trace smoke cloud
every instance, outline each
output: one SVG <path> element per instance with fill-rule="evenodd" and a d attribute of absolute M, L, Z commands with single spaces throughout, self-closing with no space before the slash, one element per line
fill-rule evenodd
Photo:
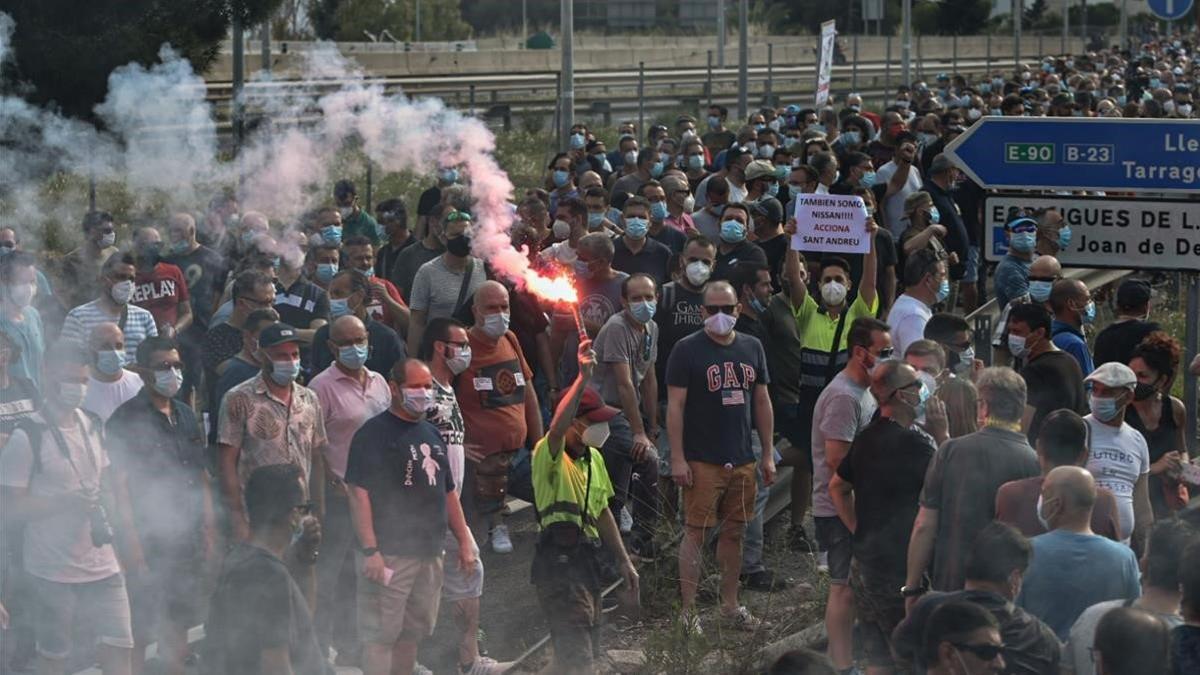
<path fill-rule="evenodd" d="M 244 210 L 264 211 L 274 222 L 291 223 L 300 215 L 328 201 L 338 154 L 356 147 L 383 172 L 433 173 L 438 167 L 459 166 L 473 201 L 473 251 L 520 287 L 539 280 L 522 252 L 512 248 L 509 230 L 515 218 L 510 199 L 514 188 L 494 157 L 495 137 L 482 121 L 450 109 L 439 99 L 410 99 L 400 93 L 388 93 L 329 43 L 307 52 L 299 78 L 314 85 L 307 88 L 288 87 L 285 94 L 266 95 L 270 87 L 249 86 L 242 103 L 264 121 L 249 131 L 237 158 L 222 158 L 217 120 L 201 77 L 166 44 L 161 49 L 158 63 L 145 67 L 134 63 L 115 69 L 109 78 L 107 98 L 94 109 L 102 128 L 29 105 L 13 93 L 0 92 L 0 140 L 13 150 L 0 165 L 0 183 L 5 184 L 13 220 L 34 231 L 51 217 L 74 225 L 81 214 L 54 213 L 54 205 L 39 203 L 38 192 L 48 176 L 59 173 L 123 182 L 135 200 L 134 209 L 197 210 L 221 187 L 234 187 Z M 0 13 L 0 64 L 12 58 L 11 39 L 15 26 L 10 17 Z"/>

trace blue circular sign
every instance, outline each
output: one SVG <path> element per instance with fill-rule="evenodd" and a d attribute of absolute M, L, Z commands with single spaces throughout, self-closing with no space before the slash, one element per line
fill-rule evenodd
<path fill-rule="evenodd" d="M 1172 21 L 1180 19 L 1191 12 L 1193 5 L 1193 0 L 1148 0 L 1149 9 L 1160 19 Z"/>

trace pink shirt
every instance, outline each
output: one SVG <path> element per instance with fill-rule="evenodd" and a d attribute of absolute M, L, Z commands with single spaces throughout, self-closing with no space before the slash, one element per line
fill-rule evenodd
<path fill-rule="evenodd" d="M 663 221 L 665 225 L 672 227 L 682 232 L 687 233 L 696 228 L 690 214 L 682 212 L 678 218 L 669 215 Z"/>
<path fill-rule="evenodd" d="M 391 400 L 391 393 L 385 378 L 380 374 L 364 369 L 368 376 L 365 386 L 354 377 L 343 372 L 335 362 L 313 378 L 308 386 L 317 394 L 328 440 L 326 457 L 330 470 L 339 477 L 344 477 L 350 445 L 354 435 L 365 422 L 388 408 Z"/>

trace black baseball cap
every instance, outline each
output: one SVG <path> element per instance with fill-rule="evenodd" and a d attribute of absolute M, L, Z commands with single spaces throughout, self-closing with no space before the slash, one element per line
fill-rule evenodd
<path fill-rule="evenodd" d="M 261 331 L 258 342 L 260 348 L 267 348 L 292 342 L 300 342 L 297 330 L 293 327 L 287 324 L 279 322 L 270 325 L 266 327 Z"/>
<path fill-rule="evenodd" d="M 1151 287 L 1146 281 L 1138 279 L 1125 279 L 1117 289 L 1116 299 L 1118 307 L 1124 309 L 1132 309 L 1144 306 L 1151 300 Z"/>

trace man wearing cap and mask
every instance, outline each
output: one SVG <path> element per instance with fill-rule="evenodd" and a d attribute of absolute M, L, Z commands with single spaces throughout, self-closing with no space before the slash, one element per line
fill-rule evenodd
<path fill-rule="evenodd" d="M 92 330 L 96 325 L 106 322 L 116 323 L 125 334 L 125 361 L 131 362 L 135 361 L 137 346 L 147 337 L 159 334 L 153 315 L 148 311 L 131 303 L 135 290 L 135 257 L 129 253 L 115 253 L 106 260 L 101 268 L 100 293 L 96 299 L 73 308 L 67 315 L 61 333 L 61 338 L 85 347 Z"/>
<path fill-rule="evenodd" d="M 366 367 L 370 347 L 368 330 L 359 316 L 348 314 L 335 319 L 326 332 L 325 344 L 336 360 L 316 375 L 309 384 L 318 399 L 328 439 L 325 449 L 326 471 L 326 513 L 322 523 L 322 553 L 317 563 L 318 599 L 314 619 L 319 640 L 324 648 L 334 644 L 340 654 L 357 652 L 357 639 L 337 644 L 334 626 L 338 618 L 353 613 L 353 584 L 341 584 L 343 565 L 353 565 L 352 551 L 354 536 L 344 478 L 352 438 L 365 422 L 387 409 L 391 402 L 391 393 L 384 376 Z"/>
<path fill-rule="evenodd" d="M 1126 364 L 1109 362 L 1096 369 L 1084 380 L 1089 388 L 1089 405 L 1091 413 L 1084 417 L 1089 429 L 1089 444 L 1091 451 L 1086 467 L 1096 479 L 1097 484 L 1110 490 L 1117 499 L 1120 518 L 1120 534 L 1123 542 L 1129 543 L 1132 537 L 1136 550 L 1141 550 L 1154 518 L 1149 496 L 1148 477 L 1150 469 L 1149 449 L 1145 437 L 1125 421 L 1125 408 L 1132 402 L 1137 380 L 1136 374 Z"/>
<path fill-rule="evenodd" d="M 717 281 L 705 287 L 703 311 L 705 329 L 680 340 L 671 351 L 667 367 L 668 419 L 672 477 L 682 489 L 685 533 L 679 554 L 683 619 L 687 632 L 701 632 L 695 606 L 700 574 L 701 552 L 707 533 L 719 524 L 716 555 L 721 567 L 720 614 L 725 625 L 738 630 L 755 630 L 765 624 L 737 602 L 745 523 L 753 517 L 756 488 L 755 470 L 761 470 L 764 486 L 769 488 L 775 478 L 772 407 L 768 391 L 769 377 L 765 352 L 760 341 L 734 331 L 740 307 L 735 290 L 726 282 Z M 756 461 L 749 438 L 756 430 L 762 447 L 761 459 Z"/>
<path fill-rule="evenodd" d="M 1109 362 L 1129 363 L 1136 347 L 1148 334 L 1163 329 L 1157 322 L 1149 321 L 1152 293 L 1149 283 L 1140 279 L 1125 279 L 1118 288 L 1116 295 L 1116 320 L 1107 326 L 1096 335 L 1094 343 L 1093 359 L 1096 366 Z"/>
<path fill-rule="evenodd" d="M 775 167 L 770 161 L 762 159 L 750 161 L 745 170 L 745 183 L 747 194 L 741 201 L 745 203 L 754 203 L 766 197 L 775 197 L 778 192 L 778 180 L 775 173 Z"/>
<path fill-rule="evenodd" d="M 355 236 L 366 236 L 375 247 L 381 242 L 382 231 L 375 219 L 363 210 L 358 202 L 358 197 L 354 183 L 346 178 L 337 182 L 334 187 L 334 194 L 335 204 L 341 216 L 343 231 L 343 239 Z"/>
<path fill-rule="evenodd" d="M 1004 307 L 1013 299 L 1029 292 L 1030 269 L 1035 253 L 1038 224 L 1032 217 L 1020 216 L 1006 223 L 1005 230 L 1008 252 L 996 267 L 994 288 L 995 298 L 998 306 Z"/>
<path fill-rule="evenodd" d="M 224 504 L 234 539 L 245 542 L 251 536 L 242 493 L 246 480 L 254 469 L 268 464 L 294 464 L 301 468 L 311 496 L 318 506 L 318 514 L 324 513 L 325 453 L 327 439 L 319 401 L 314 391 L 295 382 L 300 372 L 300 339 L 295 328 L 283 323 L 275 323 L 264 328 L 259 335 L 259 361 L 262 367 L 259 375 L 231 389 L 220 402 L 218 429 L 218 472 Z"/>
<path fill-rule="evenodd" d="M 446 445 L 438 429 L 425 418 L 434 402 L 434 380 L 428 366 L 415 358 L 396 363 L 389 375 L 391 407 L 365 422 L 351 440 L 345 475 L 361 562 L 357 593 L 358 622 L 364 647 L 363 672 L 367 675 L 414 672 L 419 642 L 430 636 L 436 623 L 443 580 L 443 548 L 447 529 L 453 533 L 459 545 L 457 559 L 444 564 L 456 565 L 464 572 L 475 569 L 476 550 L 450 469 Z"/>
<path fill-rule="evenodd" d="M 771 278 L 773 292 L 781 291 L 781 280 L 786 253 L 790 246 L 790 238 L 785 235 L 783 227 L 784 219 L 784 210 L 780 201 L 774 197 L 766 197 L 749 206 L 753 221 L 754 242 L 764 253 Z"/>
<path fill-rule="evenodd" d="M 594 658 L 598 653 L 601 610 L 599 552 L 602 543 L 615 558 L 629 596 L 637 600 L 640 579 L 625 549 L 608 503 L 614 493 L 601 451 L 609 433 L 608 423 L 619 411 L 604 404 L 595 391 L 587 388 L 597 360 L 587 339 L 578 346 L 578 375 L 570 388 L 561 395 L 547 435 L 538 441 L 532 452 L 532 483 L 540 533 L 531 573 L 540 606 L 550 625 L 555 657 L 552 673 L 589 675 L 595 672 Z"/>

